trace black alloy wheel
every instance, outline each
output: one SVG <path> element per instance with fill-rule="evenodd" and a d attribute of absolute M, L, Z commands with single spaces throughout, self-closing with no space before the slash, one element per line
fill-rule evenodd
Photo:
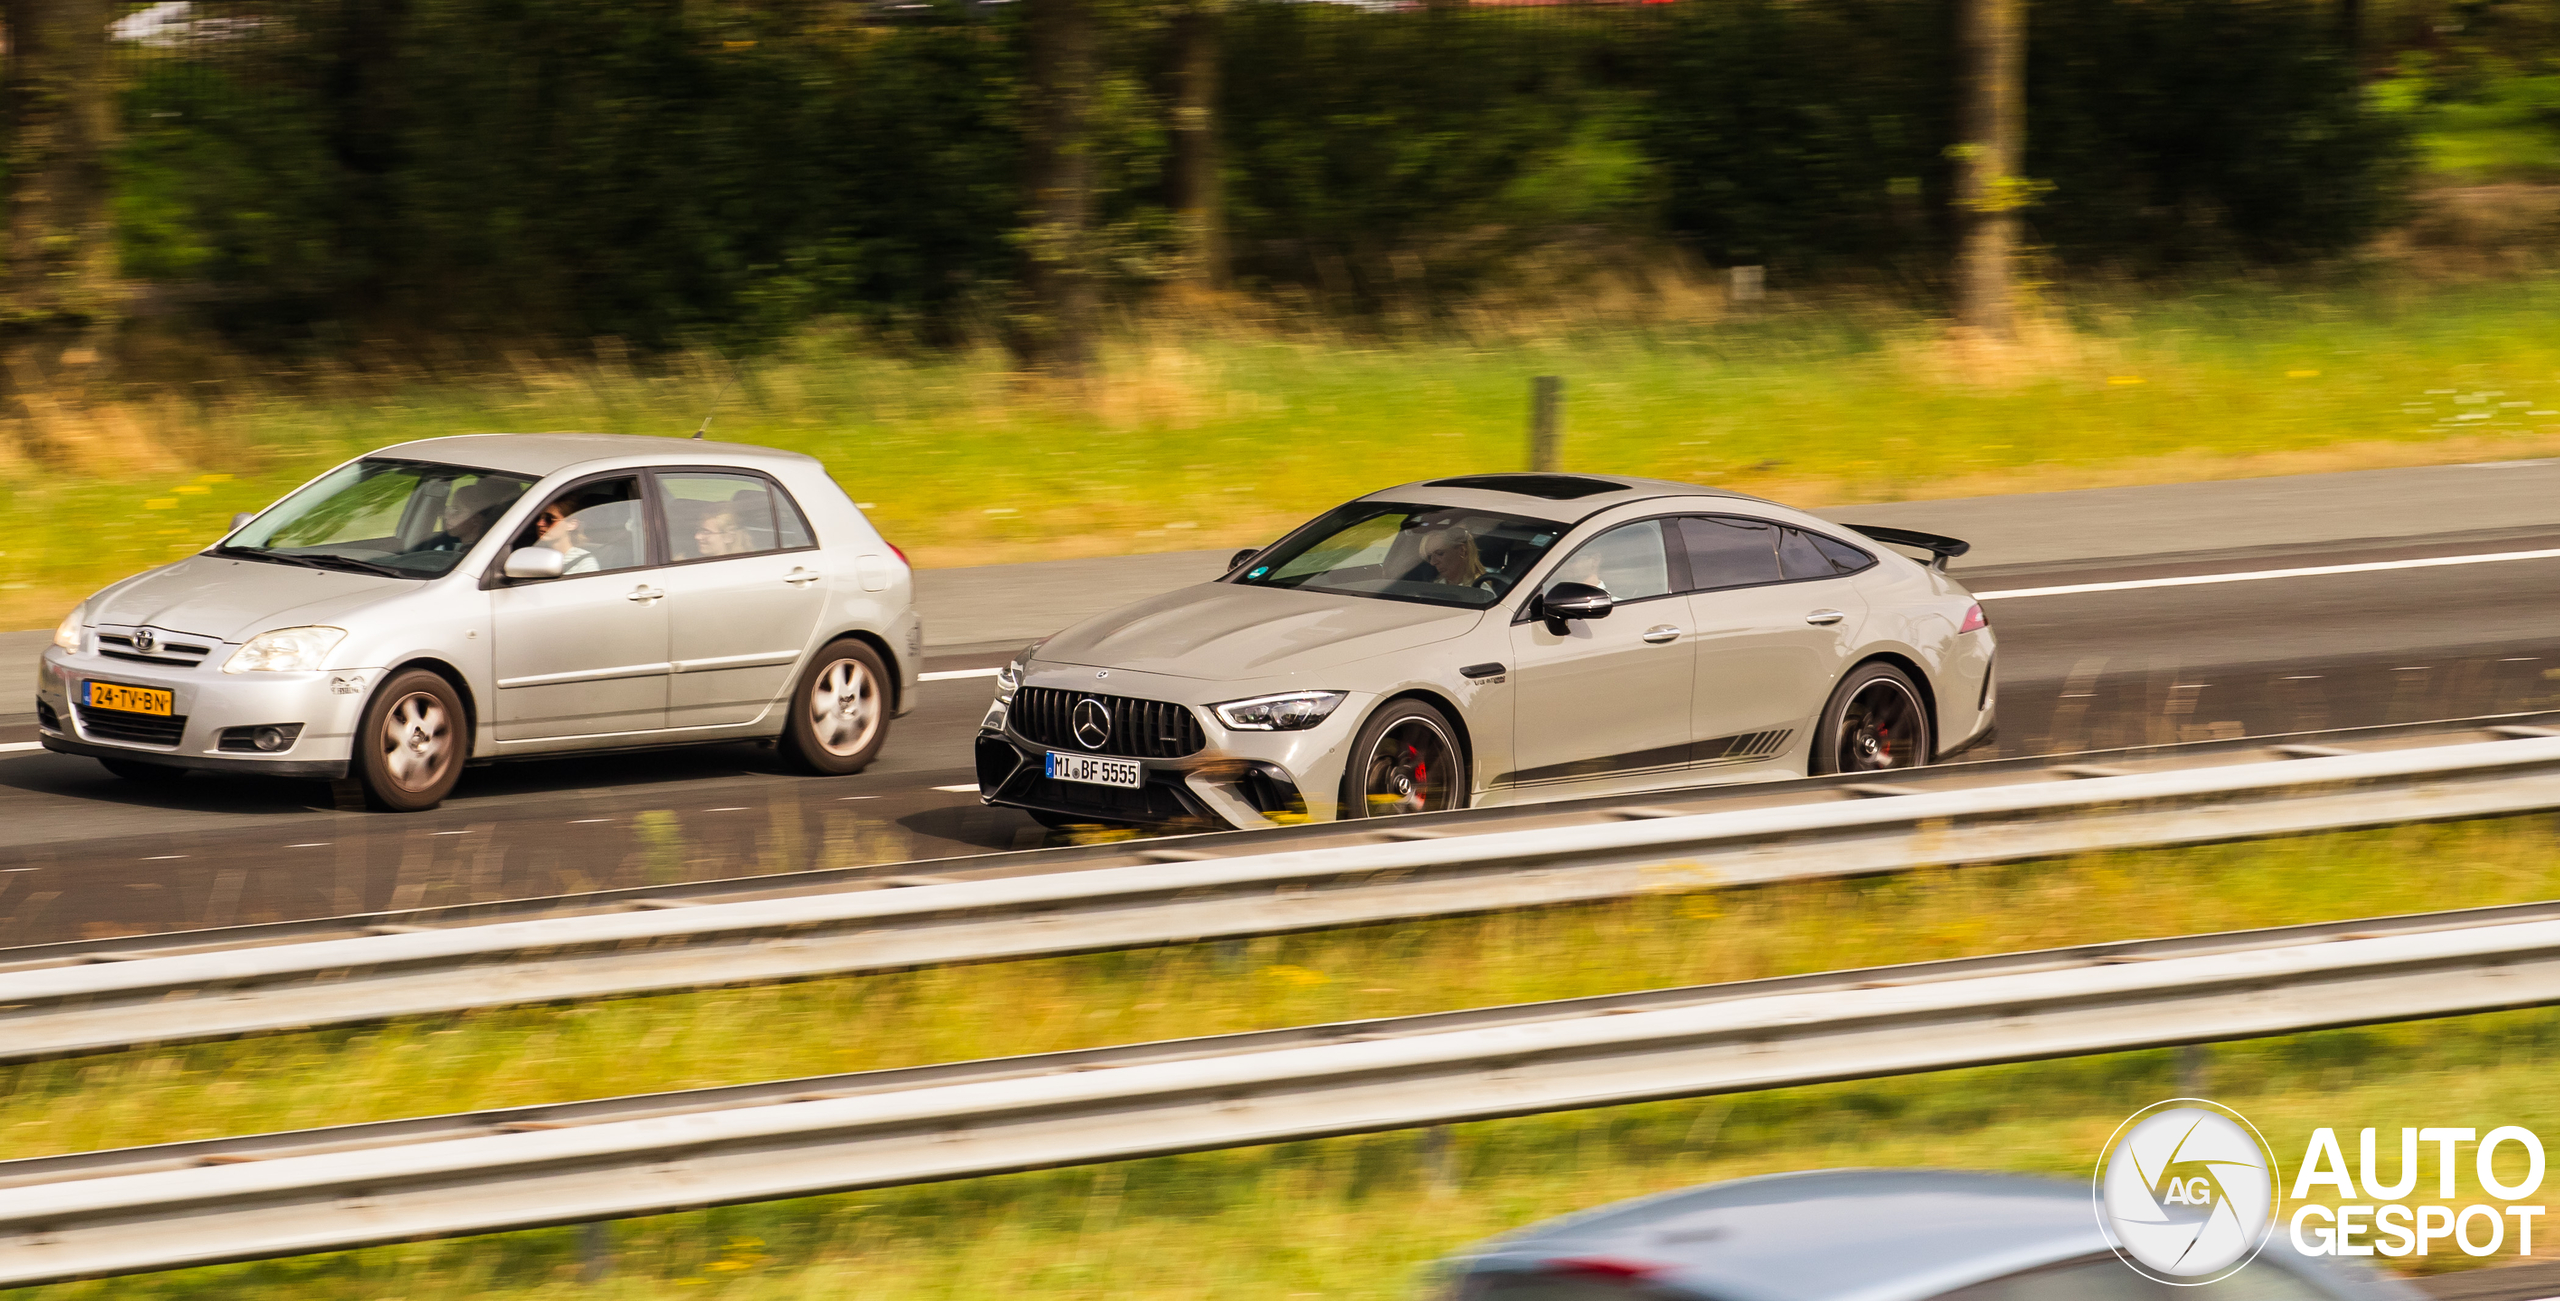
<path fill-rule="evenodd" d="M 1464 808 L 1469 788 L 1466 757 L 1445 714 L 1418 700 L 1400 700 L 1379 711 L 1364 726 L 1355 741 L 1345 780 L 1344 818 L 1379 817 Z"/>
<path fill-rule="evenodd" d="M 1918 688 L 1904 672 L 1889 664 L 1875 661 L 1853 671 L 1836 690 L 1820 721 L 1811 758 L 1815 774 L 1874 772 L 1918 768 L 1934 758 L 1932 727 Z"/>

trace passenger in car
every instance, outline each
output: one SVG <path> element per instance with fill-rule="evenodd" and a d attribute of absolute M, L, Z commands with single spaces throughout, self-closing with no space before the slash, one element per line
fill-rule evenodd
<path fill-rule="evenodd" d="M 753 540 L 739 522 L 738 512 L 734 504 L 711 505 L 693 533 L 699 557 L 708 557 L 749 554 L 757 549 Z"/>

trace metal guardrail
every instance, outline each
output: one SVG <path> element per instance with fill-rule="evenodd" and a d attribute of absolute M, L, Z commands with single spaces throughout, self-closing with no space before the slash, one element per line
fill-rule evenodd
<path fill-rule="evenodd" d="M 2065 949 L 1509 1007 L 0 1163 L 0 1287 L 1138 1157 L 1838 1080 L 2270 1035 L 2560 1002 L 2560 902 Z"/>
<path fill-rule="evenodd" d="M 1465 835 L 1397 832 L 1422 838 L 1220 858 L 1152 851 L 1179 861 L 872 891 L 531 920 L 0 973 L 0 1059 L 23 1059 L 454 1010 L 1095 950 L 1597 900 L 1647 893 L 1881 872 L 1934 864 L 2010 861 L 2132 846 L 2176 844 L 2560 807 L 2560 736 L 1910 794 L 1660 818 L 1627 809 L 1628 820 Z"/>

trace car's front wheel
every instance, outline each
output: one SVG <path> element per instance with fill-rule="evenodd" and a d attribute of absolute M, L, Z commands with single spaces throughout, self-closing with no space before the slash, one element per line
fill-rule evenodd
<path fill-rule="evenodd" d="M 370 805 L 384 811 L 410 812 L 432 809 L 451 793 L 461 775 L 468 744 L 464 710 L 454 685 L 440 675 L 420 668 L 395 675 L 378 691 L 366 709 L 356 737 L 355 774 Z"/>
<path fill-rule="evenodd" d="M 889 675 L 877 652 L 863 642 L 848 640 L 830 644 L 815 657 L 795 688 L 781 743 L 784 753 L 802 770 L 821 775 L 848 775 L 860 772 L 872 762 L 885 742 L 889 723 Z"/>
<path fill-rule="evenodd" d="M 1469 789 L 1466 755 L 1456 739 L 1456 729 L 1442 712 L 1420 700 L 1396 700 L 1372 716 L 1355 738 L 1345 782 L 1342 818 L 1378 817 L 1465 808 Z"/>
<path fill-rule="evenodd" d="M 1934 734 L 1918 688 L 1907 674 L 1889 663 L 1871 662 L 1852 671 L 1834 692 L 1821 717 L 1810 758 L 1813 774 L 1872 772 L 1916 768 L 1932 761 Z"/>

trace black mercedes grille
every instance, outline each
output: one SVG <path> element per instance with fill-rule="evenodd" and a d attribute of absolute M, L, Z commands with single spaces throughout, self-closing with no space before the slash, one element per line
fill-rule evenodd
<path fill-rule="evenodd" d="M 187 716 L 165 716 L 96 708 L 75 700 L 74 705 L 83 733 L 100 739 L 147 745 L 176 746 L 182 738 Z"/>
<path fill-rule="evenodd" d="M 1069 750 L 1135 758 L 1172 759 L 1195 754 L 1206 746 L 1205 734 L 1191 708 L 1177 704 L 1048 688 L 1024 687 L 1018 692 L 1009 712 L 1010 725 L 1019 734 L 1039 744 Z M 1100 747 L 1086 747 L 1075 734 L 1077 704 L 1085 699 L 1097 702 L 1109 712 L 1109 736 Z"/>

